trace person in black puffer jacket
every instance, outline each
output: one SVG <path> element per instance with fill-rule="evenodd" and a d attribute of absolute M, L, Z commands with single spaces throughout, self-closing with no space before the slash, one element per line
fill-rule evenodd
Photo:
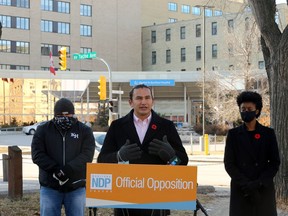
<path fill-rule="evenodd" d="M 65 208 L 66 215 L 71 216 L 79 216 L 84 215 L 85 203 L 86 163 L 92 162 L 95 150 L 95 142 L 92 130 L 84 124 L 78 121 L 74 114 L 74 106 L 72 102 L 66 98 L 62 98 L 55 103 L 54 110 L 54 118 L 41 125 L 38 126 L 31 145 L 32 151 L 32 159 L 34 163 L 38 165 L 39 169 L 40 195 L 40 212 L 41 216 L 61 216 L 62 203 Z"/>

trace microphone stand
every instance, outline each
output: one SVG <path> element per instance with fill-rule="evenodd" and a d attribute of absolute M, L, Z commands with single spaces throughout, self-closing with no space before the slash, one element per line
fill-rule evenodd
<path fill-rule="evenodd" d="M 202 205 L 198 199 L 196 199 L 196 210 L 194 210 L 194 216 L 197 216 L 197 212 L 199 209 L 203 212 L 205 216 L 209 216 L 206 210 Z"/>

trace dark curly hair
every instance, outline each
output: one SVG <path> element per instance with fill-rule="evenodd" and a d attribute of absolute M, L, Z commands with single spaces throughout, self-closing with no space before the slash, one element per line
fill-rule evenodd
<path fill-rule="evenodd" d="M 260 116 L 263 105 L 262 102 L 262 98 L 260 94 L 256 92 L 248 91 L 242 91 L 237 97 L 237 102 L 239 109 L 243 102 L 251 102 L 255 104 L 256 105 L 256 109 L 260 111 L 259 112 L 256 116 L 257 119 Z"/>

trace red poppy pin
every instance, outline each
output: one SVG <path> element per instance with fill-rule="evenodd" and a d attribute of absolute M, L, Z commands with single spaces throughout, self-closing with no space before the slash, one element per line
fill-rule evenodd
<path fill-rule="evenodd" d="M 158 129 L 156 128 L 158 127 L 154 124 L 152 124 L 151 128 L 154 130 Z"/>
<path fill-rule="evenodd" d="M 256 133 L 258 134 L 255 134 L 254 138 L 255 136 L 255 139 L 260 139 L 261 135 L 260 137 L 260 134 Z"/>

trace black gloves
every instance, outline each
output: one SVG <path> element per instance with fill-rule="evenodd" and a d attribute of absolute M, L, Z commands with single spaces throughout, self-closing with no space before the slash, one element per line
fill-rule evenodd
<path fill-rule="evenodd" d="M 254 202 L 258 200 L 260 196 L 259 191 L 259 190 L 262 186 L 262 183 L 258 180 L 253 180 L 255 181 L 250 181 L 241 187 L 242 191 L 243 191 L 244 197 L 246 197 L 250 199 L 252 203 L 253 202 Z"/>
<path fill-rule="evenodd" d="M 57 181 L 58 179 L 59 185 L 61 185 L 61 186 L 65 184 L 69 179 L 68 175 L 71 174 L 72 174 L 73 170 L 72 169 L 69 165 L 64 166 L 62 169 L 57 169 L 53 174 L 53 179 L 54 177 Z"/>
<path fill-rule="evenodd" d="M 150 143 L 148 148 L 149 154 L 156 155 L 160 157 L 164 162 L 167 162 L 171 160 L 175 155 L 176 154 L 174 149 L 171 146 L 167 140 L 167 136 L 165 134 L 163 137 L 163 141 L 157 139 L 153 139 Z"/>
<path fill-rule="evenodd" d="M 132 145 L 128 139 L 127 139 L 125 144 L 121 147 L 117 153 L 118 162 L 119 161 L 127 161 L 139 159 L 141 156 L 142 152 L 139 146 L 135 143 L 132 143 Z"/>

